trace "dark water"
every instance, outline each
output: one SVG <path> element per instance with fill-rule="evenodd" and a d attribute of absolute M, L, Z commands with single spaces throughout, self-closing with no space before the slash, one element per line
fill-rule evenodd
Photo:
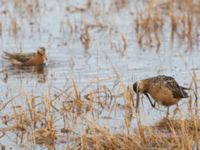
<path fill-rule="evenodd" d="M 188 87 L 192 80 L 192 76 L 195 71 L 199 83 L 200 67 L 199 58 L 200 54 L 199 47 L 195 46 L 189 52 L 187 42 L 181 41 L 175 39 L 173 43 L 170 39 L 170 26 L 165 24 L 161 38 L 161 46 L 158 53 L 155 45 L 150 49 L 147 45 L 142 48 L 138 45 L 135 30 L 135 19 L 137 12 L 144 9 L 143 5 L 148 2 L 135 3 L 134 1 L 129 2 L 124 8 L 118 9 L 113 1 L 92 2 L 91 7 L 87 8 L 85 2 L 75 1 L 49 1 L 45 0 L 39 2 L 39 7 L 35 7 L 37 1 L 33 2 L 19 2 L 15 4 L 11 1 L 2 1 L 0 18 L 2 31 L 0 39 L 0 55 L 4 51 L 18 51 L 22 50 L 27 52 L 34 51 L 41 46 L 45 47 L 47 51 L 48 60 L 45 66 L 37 67 L 25 67 L 21 68 L 12 66 L 7 62 L 1 58 L 0 91 L 1 89 L 0 99 L 2 104 L 20 93 L 38 96 L 45 94 L 52 95 L 58 91 L 72 86 L 74 80 L 79 90 L 86 94 L 91 89 L 95 89 L 99 86 L 105 86 L 112 90 L 113 95 L 118 95 L 116 102 L 123 105 L 124 101 L 123 97 L 119 96 L 122 92 L 120 84 L 123 84 L 125 88 L 132 85 L 137 80 L 156 75 L 161 74 L 169 75 L 173 77 L 182 85 Z M 121 131 L 126 130 L 124 123 L 125 111 L 118 107 L 114 112 L 104 111 L 96 121 L 99 125 L 104 126 L 114 131 Z M 165 108 L 159 107 L 160 110 L 152 109 L 149 103 L 143 97 L 143 105 L 140 106 L 142 122 L 146 124 L 154 123 L 165 115 Z M 85 49 L 80 39 L 86 25 L 90 26 L 88 30 L 90 40 L 88 49 Z M 11 25 L 14 18 L 17 23 L 17 32 L 15 37 L 13 34 Z M 19 96 L 15 101 L 13 105 L 21 105 L 23 108 L 23 96 Z M 13 145 L 15 142 L 6 137 L 0 139 L 5 144 L 7 143 Z M 180 107 L 184 110 L 187 104 L 187 99 L 180 102 Z M 86 8 L 83 12 L 79 11 L 72 12 L 66 10 L 76 10 L 77 8 Z M 133 118 L 130 127 L 135 128 L 135 118 L 133 113 Z M 2 110 L 1 115 L 9 113 L 10 109 Z M 109 116 L 112 119 L 102 119 Z M 60 120 L 55 125 L 60 126 Z M 175 107 L 172 107 L 172 114 Z M 91 118 L 89 113 L 87 117 Z M 101 23 L 103 27 L 99 27 Z"/>

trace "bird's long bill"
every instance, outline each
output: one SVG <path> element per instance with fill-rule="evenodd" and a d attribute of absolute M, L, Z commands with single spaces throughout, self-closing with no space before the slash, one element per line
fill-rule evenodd
<path fill-rule="evenodd" d="M 137 94 L 136 105 L 136 112 L 138 112 L 139 102 L 139 92 L 135 93 Z"/>

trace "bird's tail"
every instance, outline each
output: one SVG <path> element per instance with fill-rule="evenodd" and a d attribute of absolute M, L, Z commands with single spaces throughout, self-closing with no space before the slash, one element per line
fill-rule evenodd
<path fill-rule="evenodd" d="M 10 53 L 9 53 L 5 51 L 3 51 L 4 55 L 6 56 L 10 56 Z"/>
<path fill-rule="evenodd" d="M 189 91 L 190 90 L 194 91 L 190 88 L 188 88 L 186 87 L 180 86 L 182 90 L 183 99 L 184 98 L 190 97 L 189 96 L 188 94 L 185 90 Z"/>
<path fill-rule="evenodd" d="M 3 50 L 4 55 L 2 56 L 4 59 L 8 59 L 12 58 L 13 55 L 8 52 L 4 51 Z"/>
<path fill-rule="evenodd" d="M 179 86 L 184 90 L 191 90 L 191 88 L 186 88 L 188 87 Z"/>

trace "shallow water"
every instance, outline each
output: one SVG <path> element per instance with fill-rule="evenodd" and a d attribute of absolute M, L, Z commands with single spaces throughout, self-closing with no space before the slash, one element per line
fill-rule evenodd
<path fill-rule="evenodd" d="M 100 86 L 105 86 L 112 90 L 113 95 L 116 95 L 116 103 L 123 105 L 125 100 L 120 95 L 122 91 L 118 85 L 123 83 L 125 87 L 130 86 L 136 81 L 145 78 L 160 74 L 169 75 L 176 78 L 179 83 L 184 86 L 189 87 L 192 80 L 193 70 L 196 73 L 199 85 L 200 66 L 199 59 L 200 54 L 199 47 L 195 44 L 192 50 L 188 50 L 188 42 L 180 41 L 176 38 L 173 43 L 170 39 L 170 32 L 169 25 L 165 25 L 161 36 L 161 46 L 158 53 L 154 44 L 152 48 L 145 46 L 142 48 L 138 45 L 134 25 L 134 19 L 137 15 L 137 12 L 144 9 L 141 3 L 129 2 L 125 7 L 118 10 L 115 6 L 113 1 L 92 2 L 91 7 L 82 12 L 71 12 L 66 10 L 86 7 L 85 3 L 81 3 L 78 1 L 44 1 L 39 2 L 39 7 L 35 8 L 36 2 L 20 2 L 15 4 L 11 1 L 1 2 L 0 15 L 2 28 L 2 32 L 0 41 L 1 49 L 0 54 L 3 55 L 2 51 L 18 51 L 22 50 L 27 52 L 34 51 L 41 46 L 45 47 L 47 51 L 48 60 L 45 66 L 37 67 L 23 67 L 21 68 L 12 66 L 6 61 L 1 58 L 0 61 L 2 71 L 0 75 L 0 88 L 1 92 L 0 96 L 1 104 L 21 93 L 38 96 L 44 94 L 52 95 L 58 91 L 72 86 L 73 79 L 77 86 L 84 96 L 89 89 L 96 89 Z M 96 122 L 100 125 L 104 126 L 114 131 L 121 131 L 125 130 L 124 119 L 127 113 L 121 108 L 117 108 L 111 112 L 107 110 L 102 112 Z M 159 106 L 159 110 L 152 108 L 145 98 L 143 98 L 143 105 L 140 105 L 140 112 L 143 124 L 147 125 L 156 122 L 165 115 L 165 108 Z M 86 25 L 90 26 L 88 30 L 90 40 L 88 49 L 85 49 L 80 40 L 81 35 Z M 5 145 L 9 144 L 14 145 L 15 142 L 6 137 L 1 139 Z M 17 33 L 13 36 L 12 22 L 16 18 L 17 26 Z M 15 100 L 14 104 L 23 106 L 22 96 Z M 187 104 L 187 99 L 180 102 L 180 107 L 184 110 Z M 134 112 L 131 124 L 132 129 L 136 126 L 135 117 Z M 12 110 L 6 109 L 1 112 L 2 116 Z M 59 120 L 55 125 L 60 126 L 61 122 Z M 99 23 L 105 26 L 100 28 Z M 175 107 L 173 105 L 171 114 Z M 82 127 L 77 127 L 79 131 Z M 192 99 L 194 97 L 191 92 Z M 104 119 L 107 117 L 112 119 Z"/>

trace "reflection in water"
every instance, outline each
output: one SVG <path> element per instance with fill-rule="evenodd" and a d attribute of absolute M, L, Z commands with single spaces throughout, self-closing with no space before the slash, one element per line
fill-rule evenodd
<path fill-rule="evenodd" d="M 8 82 L 7 81 L 9 77 L 9 75 L 18 75 L 16 76 L 22 75 L 19 77 L 25 78 L 26 76 L 26 78 L 30 76 L 34 78 L 36 77 L 38 82 L 40 83 L 44 83 L 46 82 L 47 72 L 47 67 L 44 65 L 41 65 L 37 66 L 7 66 L 6 73 L 3 74 L 6 74 L 5 78 L 3 78 L 4 82 Z"/>
<path fill-rule="evenodd" d="M 2 75 L 3 80 L 6 84 L 8 77 L 8 75 L 7 70 L 4 69 L 1 71 L 0 72 Z"/>

